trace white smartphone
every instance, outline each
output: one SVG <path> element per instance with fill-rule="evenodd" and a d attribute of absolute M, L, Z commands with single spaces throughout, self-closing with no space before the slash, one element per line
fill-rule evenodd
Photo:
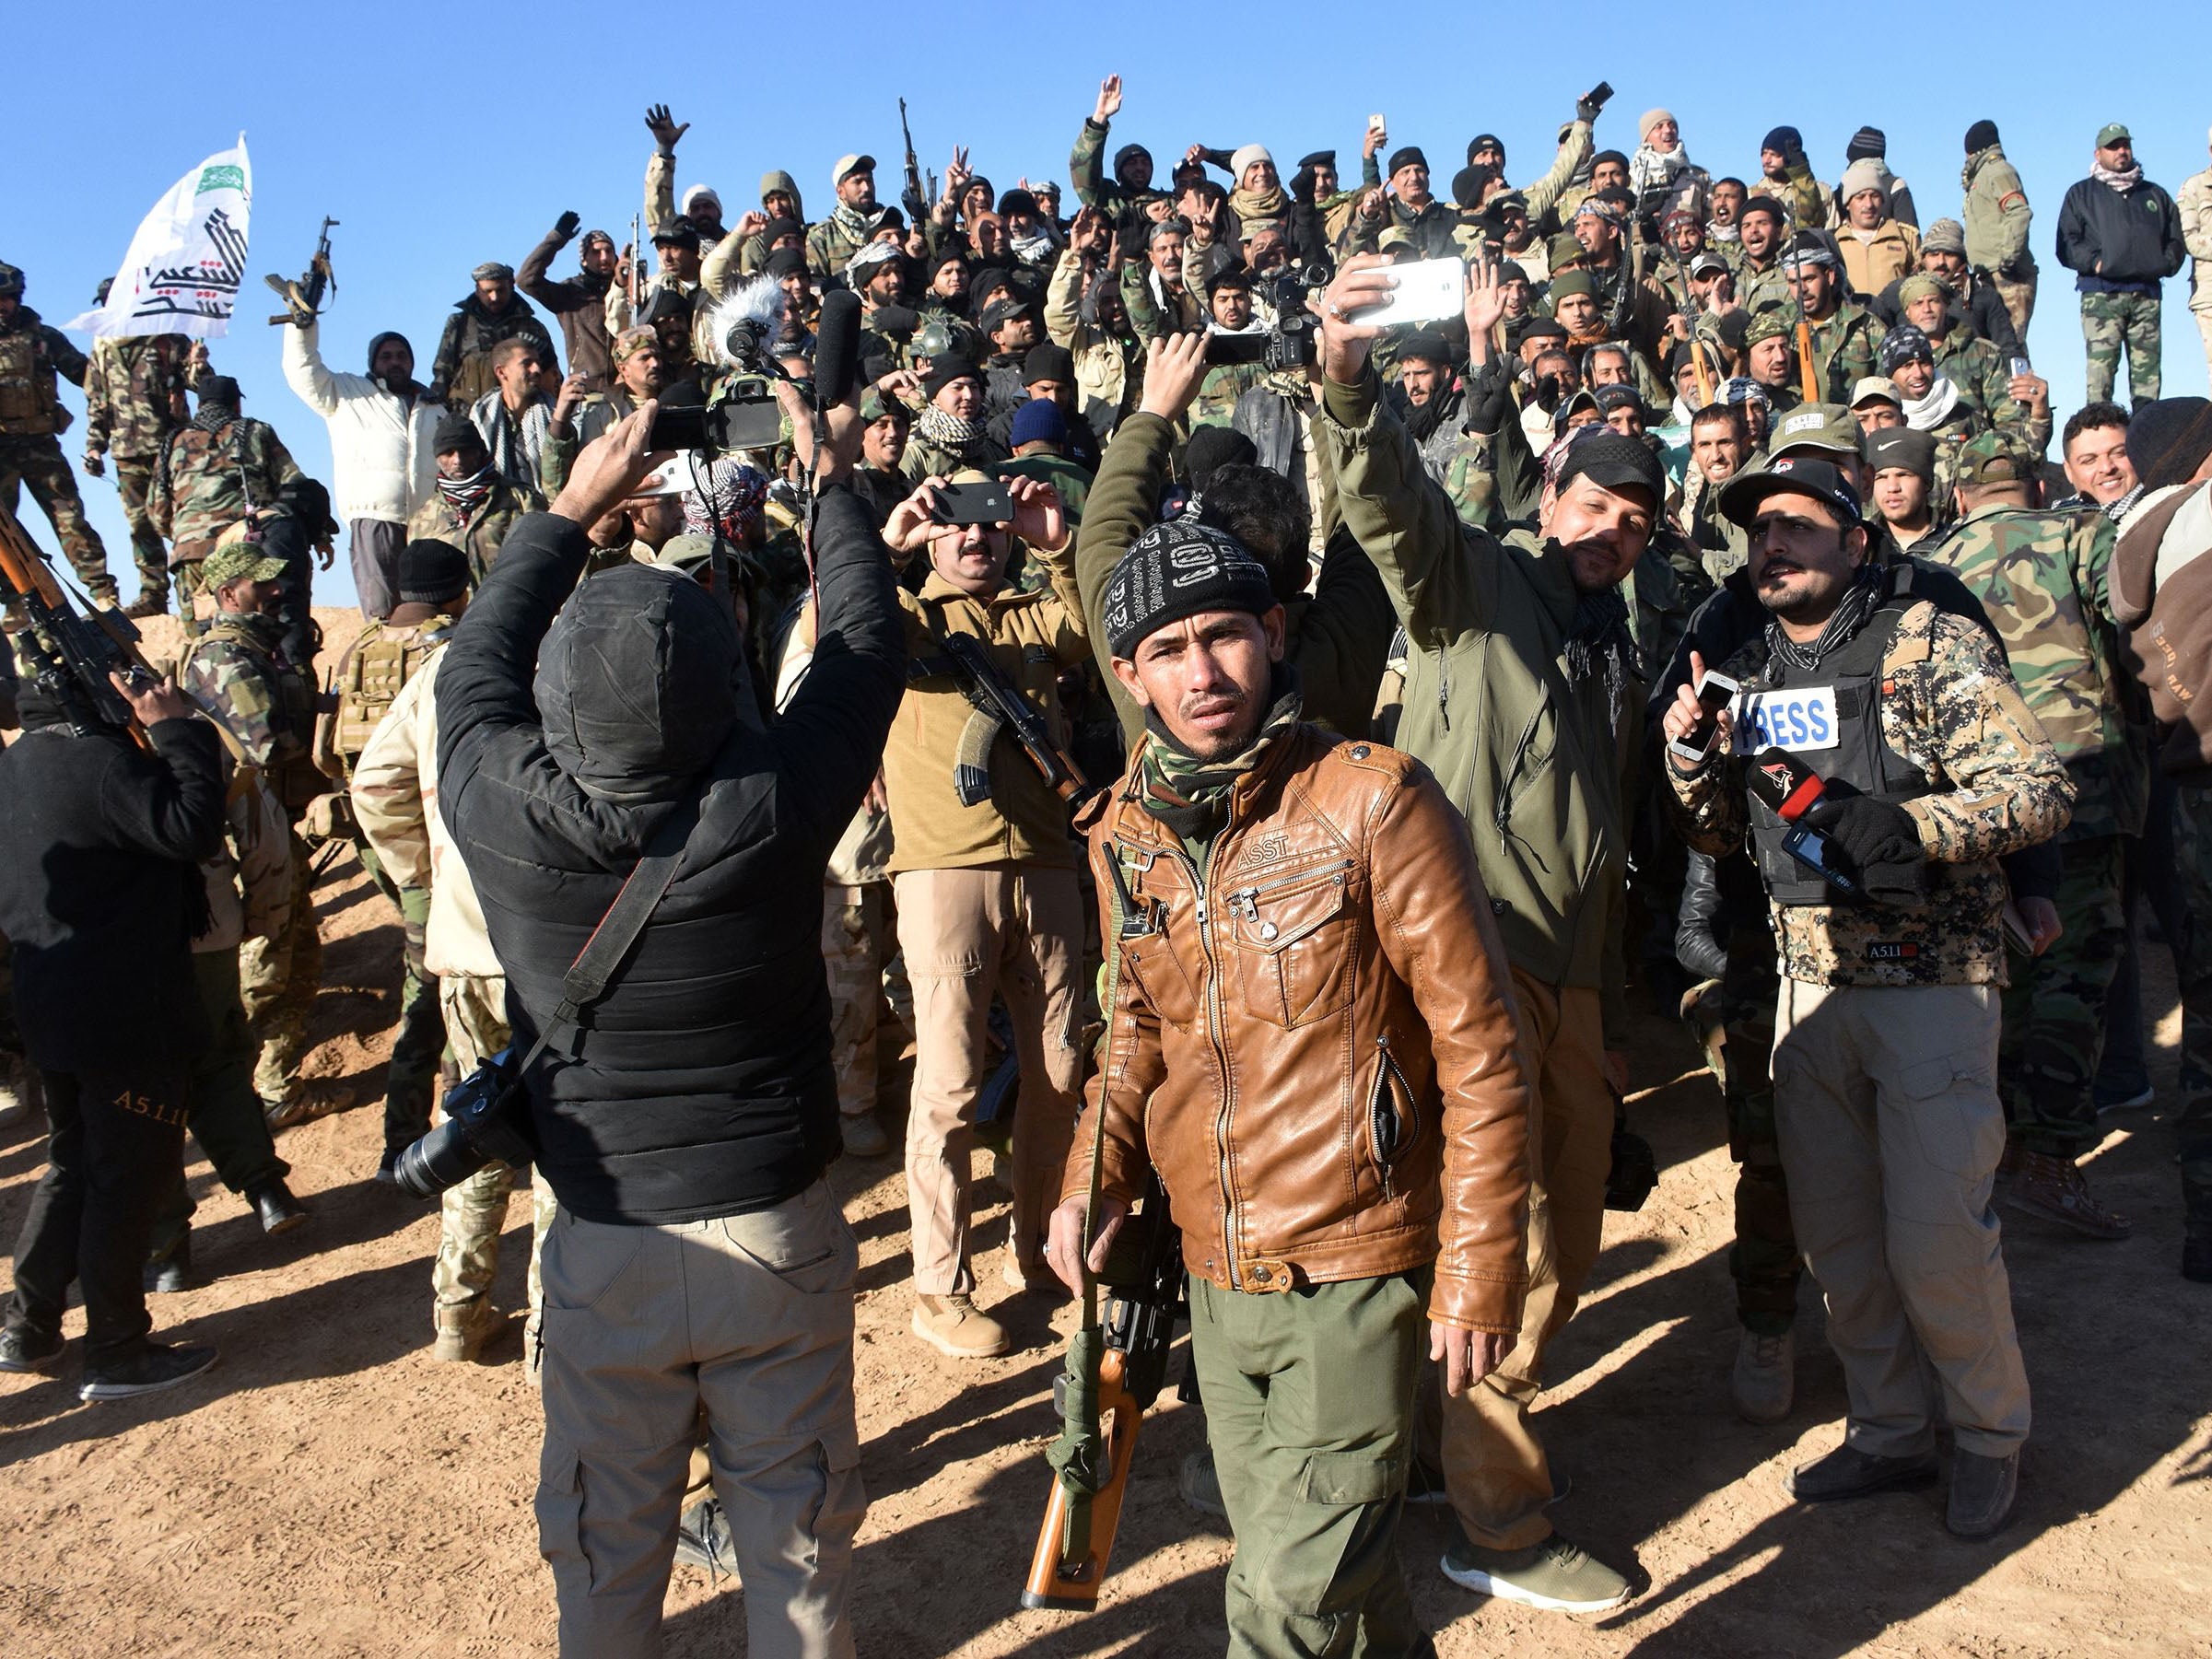
<path fill-rule="evenodd" d="M 1737 681 L 1715 671 L 1708 670 L 1698 687 L 1697 694 L 1703 713 L 1701 720 L 1683 739 L 1670 742 L 1668 746 L 1670 753 L 1691 765 L 1701 764 L 1710 753 L 1717 735 L 1719 715 L 1732 704 L 1740 689 Z"/>
<path fill-rule="evenodd" d="M 1384 327 L 1434 322 L 1461 316 L 1465 303 L 1465 265 L 1459 258 L 1450 256 L 1398 265 L 1390 269 L 1395 292 L 1387 301 L 1354 313 L 1358 322 Z"/>
<path fill-rule="evenodd" d="M 1368 118 L 1367 126 L 1369 131 L 1387 130 L 1385 116 L 1379 112 L 1370 114 Z"/>

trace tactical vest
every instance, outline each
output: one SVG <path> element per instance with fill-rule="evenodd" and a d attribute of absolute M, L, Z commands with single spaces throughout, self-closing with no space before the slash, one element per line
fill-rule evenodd
<path fill-rule="evenodd" d="M 339 673 L 331 745 L 347 777 L 400 692 L 432 652 L 449 637 L 453 623 L 451 617 L 440 615 L 419 625 L 395 630 L 381 623 L 371 623 L 350 651 Z"/>
<path fill-rule="evenodd" d="M 0 333 L 0 437 L 20 438 L 46 436 L 62 431 L 53 368 L 41 356 L 36 326 L 25 326 Z"/>
<path fill-rule="evenodd" d="M 1881 731 L 1880 708 L 1887 691 L 1882 670 L 1902 617 L 1914 603 L 1912 567 L 1902 564 L 1892 567 L 1890 594 L 1856 635 L 1812 669 L 1785 665 L 1770 658 L 1760 676 L 1757 695 L 1775 723 L 1808 718 L 1786 695 L 1792 688 L 1829 687 L 1833 702 L 1810 713 L 1815 737 L 1820 722 L 1833 719 L 1833 747 L 1808 750 L 1798 757 L 1831 786 L 1887 801 L 1900 802 L 1929 792 L 1921 770 L 1889 746 Z M 1785 905 L 1832 905 L 1840 895 L 1782 847 L 1788 825 L 1755 796 L 1749 801 L 1752 838 L 1761 876 L 1773 901 Z M 1755 753 L 1760 739 L 1750 736 L 1750 752 Z M 1739 712 L 1739 747 L 1745 746 Z"/>
<path fill-rule="evenodd" d="M 268 785 L 288 814 L 295 817 L 313 800 L 333 789 L 333 780 L 316 765 L 312 757 L 317 687 L 308 672 L 273 658 L 254 630 L 226 613 L 218 613 L 198 644 L 225 640 L 248 654 L 258 665 L 274 695 L 273 725 L 296 738 L 299 753 L 273 767 L 266 774 Z"/>

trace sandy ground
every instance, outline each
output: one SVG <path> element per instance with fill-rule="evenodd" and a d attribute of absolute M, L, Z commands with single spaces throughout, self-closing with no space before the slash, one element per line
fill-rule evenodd
<path fill-rule="evenodd" d="M 2101 1193 L 2137 1221 L 2132 1241 L 2100 1246 L 2008 1221 L 2006 1249 L 2036 1405 L 2018 1521 L 1995 1541 L 1967 1546 L 1943 1533 L 1939 1491 L 1811 1511 L 1786 1501 L 1786 1468 L 1836 1443 L 1843 1394 L 1810 1293 L 1799 1325 L 1798 1411 L 1780 1428 L 1750 1428 L 1729 1415 L 1725 1384 L 1737 1337 L 1726 1268 L 1731 1185 L 1718 1095 L 1672 1021 L 1640 1021 L 1634 1122 L 1659 1152 L 1661 1185 L 1641 1213 L 1612 1216 L 1586 1307 L 1560 1343 L 1541 1424 L 1571 1490 L 1553 1511 L 1562 1530 L 1639 1577 L 1640 1596 L 1613 1615 L 1581 1621 L 1476 1601 L 1437 1575 L 1446 1523 L 1413 1511 L 1401 1547 L 1417 1604 L 1445 1655 L 1489 1654 L 1527 1641 L 1569 1654 L 2181 1654 L 2212 1651 L 2212 1396 L 2206 1386 L 2212 1291 L 2177 1278 L 2180 1218 L 2170 1117 L 2178 1020 L 2164 952 L 2147 955 L 2159 1041 L 2158 1107 L 2115 1117 L 2092 1165 Z M 219 1344 L 223 1362 L 204 1383 L 137 1402 L 86 1408 L 75 1400 L 75 1348 L 59 1376 L 0 1378 L 0 1651 L 11 1655 L 228 1654 L 484 1655 L 553 1653 L 553 1599 L 530 1508 L 540 1434 L 539 1406 L 519 1362 L 528 1205 L 513 1207 L 496 1300 L 515 1314 L 477 1366 L 428 1362 L 433 1211 L 367 1182 L 381 1143 L 378 1106 L 398 987 L 399 920 L 345 858 L 318 891 L 327 964 L 309 1072 L 332 1115 L 281 1138 L 312 1224 L 271 1242 L 194 1155 L 198 1289 L 154 1303 L 160 1335 Z M 1175 1468 L 1201 1435 L 1196 1414 L 1168 1399 L 1145 1427 L 1114 1573 L 1096 1615 L 1022 1613 L 1016 1600 L 1048 1484 L 1049 1386 L 1071 1314 L 1026 1301 L 1002 1307 L 1021 1344 L 1009 1359 L 958 1366 L 909 1337 L 903 1181 L 895 1158 L 841 1162 L 832 1176 L 862 1242 L 858 1386 L 870 1510 L 859 1544 L 852 1614 L 863 1656 L 1220 1653 L 1226 1531 L 1177 1501 Z M 743 1653 L 743 1589 L 678 1567 L 667 1606 L 672 1655 Z M 35 1126 L 0 1130 L 0 1233 L 12 1240 L 43 1158 Z M 998 1299 L 1004 1203 L 983 1213 L 978 1277 Z M 896 1124 L 906 1073 L 885 1077 L 885 1119 Z"/>

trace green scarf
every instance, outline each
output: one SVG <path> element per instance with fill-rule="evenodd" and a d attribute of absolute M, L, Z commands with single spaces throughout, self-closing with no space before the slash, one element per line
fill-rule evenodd
<path fill-rule="evenodd" d="M 1155 711 L 1147 711 L 1147 742 L 1138 763 L 1143 805 L 1200 858 L 1224 825 L 1234 788 L 1260 764 L 1274 741 L 1301 719 L 1303 699 L 1296 671 L 1284 662 L 1275 665 L 1270 683 L 1271 703 L 1253 740 L 1236 755 L 1208 762 L 1189 754 L 1169 735 Z"/>

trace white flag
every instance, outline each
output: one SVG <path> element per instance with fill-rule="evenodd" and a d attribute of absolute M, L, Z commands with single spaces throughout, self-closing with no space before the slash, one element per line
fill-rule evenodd
<path fill-rule="evenodd" d="M 105 306 L 76 317 L 66 328 L 98 337 L 180 333 L 197 338 L 214 338 L 227 333 L 246 270 L 252 175 L 242 132 L 235 147 L 210 157 L 179 181 L 142 221 L 114 279 Z"/>

